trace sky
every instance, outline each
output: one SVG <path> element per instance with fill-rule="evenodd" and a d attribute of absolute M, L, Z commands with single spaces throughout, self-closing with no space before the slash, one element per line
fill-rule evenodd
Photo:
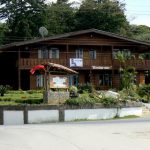
<path fill-rule="evenodd" d="M 126 5 L 126 11 L 125 13 L 129 22 L 132 24 L 141 25 L 146 25 L 150 27 L 150 0 L 118 0 L 125 3 Z M 80 2 L 83 0 L 70 0 L 71 2 L 74 1 Z M 55 1 L 57 0 L 47 0 L 47 2 L 50 2 Z"/>

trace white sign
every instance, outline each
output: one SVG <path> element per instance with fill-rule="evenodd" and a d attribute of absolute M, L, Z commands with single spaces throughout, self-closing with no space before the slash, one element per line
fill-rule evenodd
<path fill-rule="evenodd" d="M 81 58 L 70 58 L 70 67 L 83 67 L 83 59 Z"/>
<path fill-rule="evenodd" d="M 92 69 L 97 69 L 101 70 L 102 69 L 107 69 L 105 70 L 110 69 L 113 67 L 111 66 L 92 66 Z"/>
<path fill-rule="evenodd" d="M 54 75 L 50 75 L 50 88 L 68 88 L 68 77 L 66 76 L 60 75 L 58 76 Z"/>

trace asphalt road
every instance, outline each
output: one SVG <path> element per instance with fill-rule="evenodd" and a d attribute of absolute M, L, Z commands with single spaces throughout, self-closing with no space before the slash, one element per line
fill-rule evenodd
<path fill-rule="evenodd" d="M 37 125 L 12 126 L 0 126 L 0 150 L 150 150 L 150 117 L 143 118 L 123 120 L 118 120 L 96 121 L 76 122 L 60 123 L 56 123 Z"/>

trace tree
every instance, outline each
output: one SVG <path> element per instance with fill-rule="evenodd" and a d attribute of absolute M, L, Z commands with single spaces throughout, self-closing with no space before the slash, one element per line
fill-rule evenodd
<path fill-rule="evenodd" d="M 128 26 L 128 22 L 124 13 L 125 7 L 125 6 L 123 3 L 119 2 L 116 0 L 112 1 L 108 0 L 86 0 L 84 1 L 83 1 L 79 9 L 76 14 L 76 28 L 77 30 L 81 29 L 96 28 L 102 30 L 116 33 L 120 33 Z"/>
<path fill-rule="evenodd" d="M 136 74 L 135 68 L 132 66 L 126 66 L 126 64 L 127 60 L 128 60 L 135 57 L 135 56 L 123 51 L 118 51 L 115 56 L 115 58 L 119 61 L 120 65 L 119 71 L 120 71 L 121 88 L 121 89 L 125 89 L 129 95 L 131 89 L 134 82 L 134 81 Z"/>
<path fill-rule="evenodd" d="M 150 27 L 143 25 L 130 25 L 130 27 L 131 37 L 136 39 L 139 40 L 150 42 Z"/>
<path fill-rule="evenodd" d="M 38 36 L 38 30 L 40 26 L 44 26 L 45 24 L 45 7 L 46 9 L 44 2 L 45 0 L 5 0 L 1 0 L 0 3 L 1 7 L 0 8 L 0 18 L 2 19 L 6 19 L 6 23 L 9 29 L 9 32 L 6 34 L 9 36 L 14 36 L 14 41 L 16 41 L 15 37 L 19 37 L 21 41 L 22 40 L 26 39 L 27 37 L 31 37 Z"/>
<path fill-rule="evenodd" d="M 53 4 L 47 6 L 47 27 L 49 31 L 49 33 L 50 35 L 63 33 L 73 31 L 74 29 L 74 19 L 75 9 L 70 6 L 72 5 L 68 3 L 67 0 L 59 0 L 55 3 L 51 3 Z"/>
<path fill-rule="evenodd" d="M 7 38 L 6 38 L 5 34 L 8 30 L 8 29 L 5 23 L 0 23 L 0 45 L 5 44 L 6 41 L 7 43 Z"/>

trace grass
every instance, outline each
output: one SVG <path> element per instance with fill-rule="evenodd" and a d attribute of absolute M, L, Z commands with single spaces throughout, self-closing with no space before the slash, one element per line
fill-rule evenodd
<path fill-rule="evenodd" d="M 23 103 L 28 103 L 29 100 L 30 102 L 29 101 L 30 105 L 32 102 L 34 105 L 34 101 L 36 105 L 38 103 L 43 99 L 43 95 L 42 91 L 33 91 L 29 90 L 31 91 L 8 91 L 4 96 L 0 96 L 0 105 L 17 105 Z"/>
<path fill-rule="evenodd" d="M 112 119 L 130 119 L 139 118 L 139 116 L 133 115 L 127 115 L 129 116 L 121 117 L 116 117 Z"/>

